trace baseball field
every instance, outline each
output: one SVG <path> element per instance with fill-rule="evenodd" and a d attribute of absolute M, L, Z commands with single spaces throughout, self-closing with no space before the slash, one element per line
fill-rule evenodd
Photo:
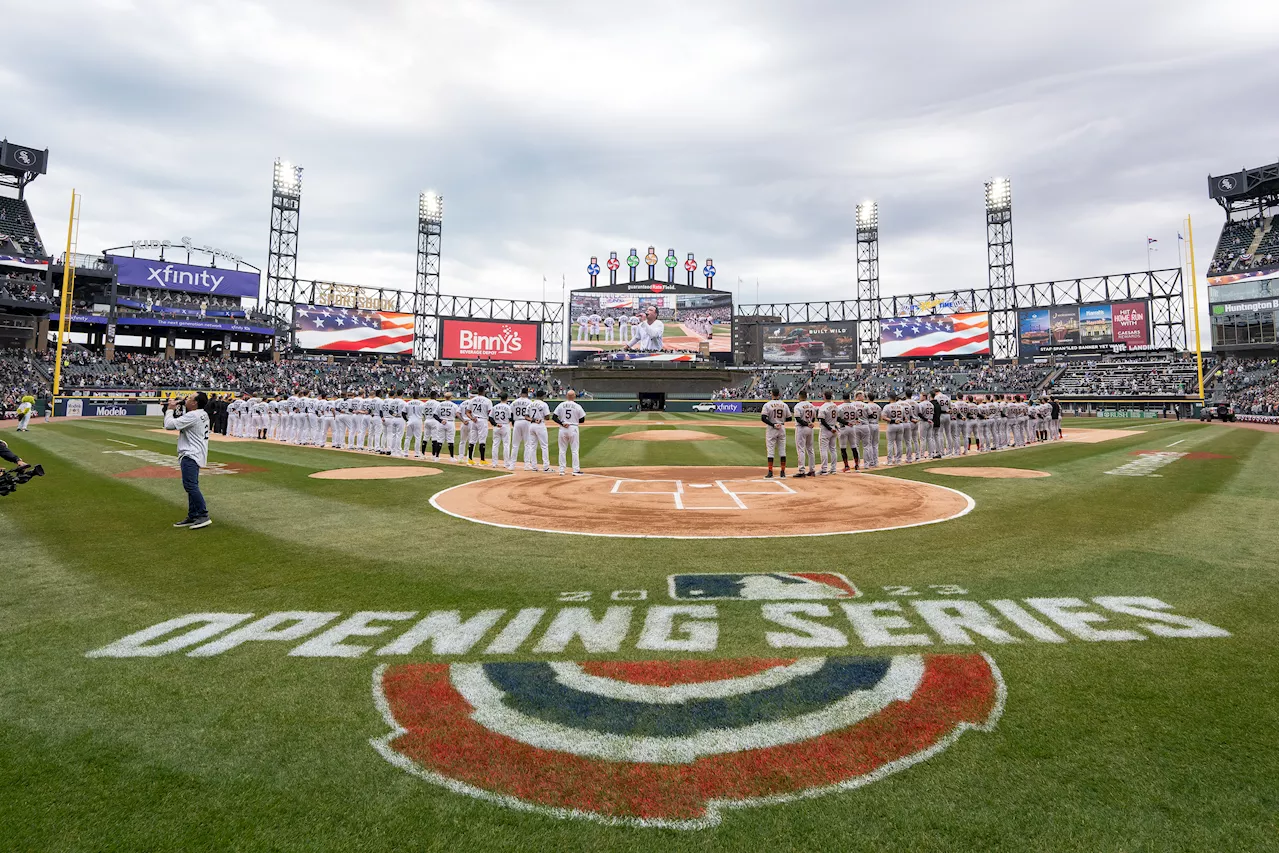
<path fill-rule="evenodd" d="M 214 524 L 198 532 L 171 528 L 186 512 L 172 436 L 154 418 L 90 418 L 2 431 L 13 450 L 48 473 L 0 500 L 0 851 L 804 850 L 1017 851 L 1274 851 L 1277 846 L 1277 434 L 1273 431 L 1155 420 L 1067 420 L 1069 441 L 849 475 L 764 481 L 762 427 L 751 415 L 612 415 L 582 430 L 583 477 L 470 467 L 245 440 L 214 440 L 202 485 Z M 381 468 L 420 469 L 376 480 Z"/>

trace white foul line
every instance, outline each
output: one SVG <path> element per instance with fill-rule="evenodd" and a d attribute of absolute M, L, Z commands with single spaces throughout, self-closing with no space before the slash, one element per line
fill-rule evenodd
<path fill-rule="evenodd" d="M 137 445 L 126 442 L 108 438 L 106 440 L 121 444 L 126 446 L 133 447 L 137 447 Z"/>
<path fill-rule="evenodd" d="M 1185 439 L 1181 440 L 1179 440 L 1172 443 L 1168 445 L 1165 446 L 1169 447 L 1172 447 L 1185 441 Z"/>

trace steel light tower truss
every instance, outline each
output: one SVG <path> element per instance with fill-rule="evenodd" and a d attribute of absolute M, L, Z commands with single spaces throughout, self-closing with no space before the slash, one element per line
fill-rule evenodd
<path fill-rule="evenodd" d="M 414 344 L 415 358 L 427 360 L 436 358 L 438 351 L 438 327 L 437 318 L 440 314 L 437 304 L 440 291 L 441 237 L 443 214 L 443 197 L 435 192 L 428 190 L 419 194 L 418 233 L 414 298 L 415 329 Z"/>
<path fill-rule="evenodd" d="M 860 350 L 858 361 L 863 361 L 865 352 L 868 361 L 879 361 L 880 317 L 871 310 L 879 299 L 878 214 L 878 204 L 874 201 L 866 201 L 857 205 L 855 217 L 856 221 L 857 256 L 857 344 Z"/>
<path fill-rule="evenodd" d="M 293 311 L 297 285 L 297 256 L 303 168 L 277 158 L 274 163 L 272 188 L 269 245 L 265 281 L 265 310 L 277 319 L 277 342 L 281 338 L 281 329 L 286 329 L 292 341 Z"/>
<path fill-rule="evenodd" d="M 1185 350 L 1188 342 L 1183 297 L 1183 278 L 1181 269 L 1164 269 L 1016 285 L 1001 305 L 1013 304 L 1025 309 L 1134 301 L 1147 301 L 1150 305 L 1152 349 Z M 969 289 L 881 297 L 874 300 L 748 304 L 739 304 L 734 308 L 739 317 L 776 316 L 779 323 L 801 323 L 857 319 L 880 321 L 897 317 L 946 315 L 955 312 L 995 312 L 1005 310 L 991 300 L 1001 291 Z M 1017 340 L 1015 333 L 1012 345 L 1015 356 Z"/>
<path fill-rule="evenodd" d="M 1011 196 L 1011 184 L 1008 178 L 995 177 L 985 183 L 985 198 L 989 278 L 990 325 L 993 357 L 998 359 L 1013 358 L 1017 355 L 1017 301 L 1015 288 Z"/>

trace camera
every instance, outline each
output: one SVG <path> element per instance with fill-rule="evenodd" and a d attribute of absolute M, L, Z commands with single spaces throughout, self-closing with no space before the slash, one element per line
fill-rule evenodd
<path fill-rule="evenodd" d="M 19 486 L 29 482 L 32 477 L 46 475 L 42 465 L 23 465 L 11 470 L 0 470 L 0 496 L 5 496 L 15 491 Z"/>

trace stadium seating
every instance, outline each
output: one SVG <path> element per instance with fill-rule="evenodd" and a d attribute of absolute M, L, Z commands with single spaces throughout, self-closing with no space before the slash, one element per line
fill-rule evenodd
<path fill-rule="evenodd" d="M 28 394 L 47 397 L 50 389 L 47 370 L 52 367 L 52 356 L 21 350 L 0 350 L 0 411 L 11 411 L 15 409 L 22 396 Z"/>
<path fill-rule="evenodd" d="M 1244 272 L 1261 267 L 1276 265 L 1277 260 L 1277 216 L 1230 222 L 1224 226 L 1208 271 L 1209 277 Z"/>
<path fill-rule="evenodd" d="M 46 253 L 36 225 L 25 200 L 0 195 L 0 252 L 4 252 L 5 244 L 10 244 L 14 253 L 36 257 L 45 257 Z"/>
<path fill-rule="evenodd" d="M 1240 415 L 1280 415 L 1277 406 L 1277 360 L 1273 358 L 1247 358 L 1227 357 L 1212 377 L 1212 385 L 1207 378 L 1206 396 L 1212 403 L 1227 403 Z"/>
<path fill-rule="evenodd" d="M 855 392 L 861 390 L 878 399 L 885 399 L 890 393 L 909 394 L 930 390 L 936 387 L 953 394 L 974 393 L 1031 393 L 1045 382 L 1053 372 L 1052 366 L 1022 365 L 918 366 L 913 368 L 886 364 L 846 370 L 801 372 L 756 368 L 739 384 L 722 392 L 720 396 L 727 398 L 767 398 L 772 387 L 777 387 L 789 398 L 803 387 L 814 397 L 830 389 L 837 397 L 845 391 Z"/>
<path fill-rule="evenodd" d="M 47 294 L 38 291 L 42 279 L 37 275 L 19 272 L 9 273 L 0 272 L 0 296 L 31 302 L 35 302 L 50 305 L 52 301 Z"/>
<path fill-rule="evenodd" d="M 1194 395 L 1197 390 L 1197 371 L 1194 354 L 1178 354 L 1138 355 L 1118 355 L 1105 358 L 1069 362 L 1061 374 L 1050 381 L 1049 390 L 1056 396 L 1065 398 L 1078 397 L 1160 397 Z"/>

